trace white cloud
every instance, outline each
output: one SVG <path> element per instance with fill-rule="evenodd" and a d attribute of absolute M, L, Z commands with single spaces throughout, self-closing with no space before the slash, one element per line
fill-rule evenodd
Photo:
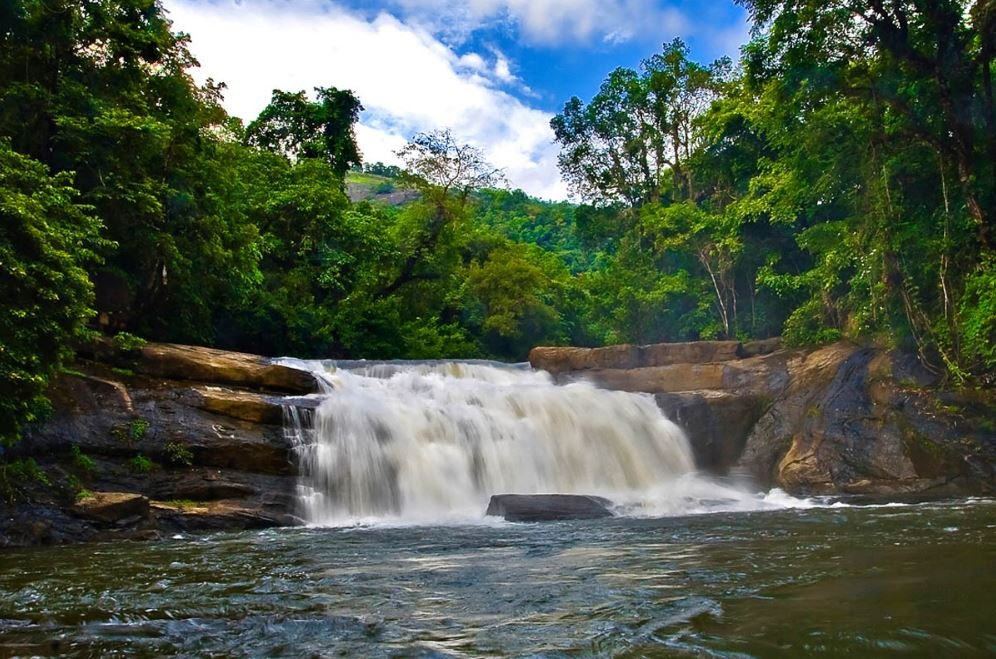
<path fill-rule="evenodd" d="M 355 91 L 366 109 L 355 132 L 366 161 L 396 162 L 392 152 L 416 132 L 450 127 L 457 139 L 482 148 L 494 165 L 505 168 L 511 184 L 539 197 L 564 199 L 567 193 L 556 166 L 557 151 L 549 125 L 551 114 L 530 107 L 499 88 L 501 84 L 516 80 L 506 59 L 496 56 L 492 67 L 476 52 L 459 56 L 424 29 L 405 24 L 386 12 L 368 19 L 326 2 L 273 3 L 262 0 L 218 0 L 210 3 L 194 0 L 166 0 L 165 5 L 176 28 L 192 35 L 191 50 L 203 66 L 199 74 L 227 83 L 225 106 L 233 114 L 249 121 L 266 105 L 274 88 L 293 91 L 327 85 Z"/>
<path fill-rule="evenodd" d="M 490 23 L 507 22 L 515 25 L 526 39 L 535 43 L 549 44 L 570 41 L 586 41 L 595 38 L 611 43 L 629 40 L 638 35 L 656 35 L 662 33 L 685 33 L 690 26 L 688 19 L 678 9 L 661 6 L 649 0 L 388 0 L 391 4 L 405 12 L 410 17 L 430 27 L 432 31 L 454 41 L 459 41 L 478 28 Z"/>
<path fill-rule="evenodd" d="M 516 77 L 512 74 L 509 62 L 504 56 L 499 55 L 496 59 L 496 62 L 494 68 L 494 74 L 501 81 L 509 83 L 516 81 Z"/>

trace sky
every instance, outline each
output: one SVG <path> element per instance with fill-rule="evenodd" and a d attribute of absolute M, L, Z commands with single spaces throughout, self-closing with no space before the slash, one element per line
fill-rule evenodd
<path fill-rule="evenodd" d="M 457 140 L 480 148 L 493 165 L 503 168 L 510 185 L 542 199 L 567 199 L 567 189 L 557 170 L 557 149 L 549 121 L 573 95 L 587 102 L 610 71 L 617 67 L 637 68 L 642 60 L 660 50 L 662 45 L 679 36 L 689 45 L 692 58 L 706 64 L 723 55 L 735 58 L 749 33 L 746 11 L 727 0 L 162 0 L 176 31 L 190 34 L 192 52 L 202 66 L 193 75 L 201 82 L 207 78 L 226 83 L 225 105 L 229 113 L 251 122 L 266 105 L 274 88 L 293 92 L 327 86 L 353 90 L 364 106 L 355 134 L 365 162 L 399 163 L 394 153 L 418 132 L 449 128 Z"/>

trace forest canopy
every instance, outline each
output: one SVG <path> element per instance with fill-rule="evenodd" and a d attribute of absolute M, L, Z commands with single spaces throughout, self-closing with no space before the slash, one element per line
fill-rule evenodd
<path fill-rule="evenodd" d="M 11 0 L 0 9 L 0 321 L 0 438 L 9 443 L 43 409 L 45 386 L 91 332 L 126 332 L 154 340 L 195 343 L 272 355 L 367 358 L 485 357 L 521 361 L 532 345 L 764 338 L 779 335 L 800 346 L 846 338 L 917 350 L 926 364 L 960 382 L 991 383 L 996 369 L 996 117 L 993 100 L 996 6 L 990 1 L 836 2 L 743 0 L 755 28 L 738 61 L 694 62 L 681 39 L 666 43 L 637 69 L 615 69 L 592 99 L 571 98 L 552 122 L 563 175 L 581 203 L 548 203 L 509 189 L 481 152 L 443 131 L 416 135 L 399 154 L 405 167 L 364 164 L 353 133 L 363 100 L 331 81 L 315 81 L 315 90 L 276 90 L 262 114 L 245 124 L 222 109 L 223 83 L 195 84 L 188 36 L 176 33 L 156 0 Z M 400 205 L 350 200 L 347 183 L 372 176 L 384 190 L 411 190 Z"/>

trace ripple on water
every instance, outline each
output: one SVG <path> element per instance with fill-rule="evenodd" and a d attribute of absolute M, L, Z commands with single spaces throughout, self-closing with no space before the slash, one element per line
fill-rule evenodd
<path fill-rule="evenodd" d="M 417 656 L 510 655 L 719 656 L 797 656 L 807 654 L 985 656 L 996 652 L 993 630 L 996 552 L 996 505 L 990 500 L 916 506 L 914 516 L 888 508 L 812 509 L 748 514 L 728 513 L 695 517 L 529 525 L 289 530 L 224 534 L 145 545 L 122 544 L 6 552 L 0 575 L 0 655 L 62 655 Z"/>

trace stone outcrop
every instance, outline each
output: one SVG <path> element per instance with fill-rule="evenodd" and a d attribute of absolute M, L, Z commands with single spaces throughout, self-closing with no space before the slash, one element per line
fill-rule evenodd
<path fill-rule="evenodd" d="M 747 343 L 732 341 L 709 341 L 644 345 L 640 346 L 628 344 L 595 348 L 555 347 L 536 347 L 530 351 L 529 360 L 532 365 L 556 375 L 567 372 L 594 371 L 600 372 L 675 366 L 686 367 L 693 364 L 709 364 L 772 352 L 781 344 L 777 339 Z"/>
<path fill-rule="evenodd" d="M 780 350 L 777 341 L 746 343 L 718 342 L 601 348 L 535 348 L 530 355 L 532 366 L 549 370 L 560 381 L 587 379 L 607 388 L 654 394 L 659 407 L 688 433 L 699 468 L 721 475 L 732 471 L 749 474 L 761 487 L 781 487 L 793 493 L 908 494 L 987 494 L 996 491 L 996 396 L 992 391 L 949 391 L 911 355 L 840 343 L 816 349 Z"/>
<path fill-rule="evenodd" d="M 502 494 L 492 496 L 486 511 L 486 516 L 497 516 L 513 522 L 529 522 L 603 518 L 614 516 L 611 510 L 612 502 L 605 498 L 587 495 L 549 494 Z"/>
<path fill-rule="evenodd" d="M 127 521 L 131 519 L 138 520 L 148 519 L 150 514 L 149 501 L 145 496 L 130 492 L 91 492 L 79 499 L 72 508 L 73 513 L 78 516 L 96 522 L 106 524 L 115 524 Z"/>
<path fill-rule="evenodd" d="M 313 374 L 278 364 L 263 357 L 169 344 L 149 344 L 138 350 L 118 350 L 108 341 L 88 347 L 71 371 L 61 376 L 49 394 L 55 411 L 51 418 L 30 430 L 8 457 L 34 459 L 55 485 L 31 487 L 27 500 L 0 507 L 0 545 L 67 542 L 112 537 L 146 538 L 179 531 L 252 528 L 300 523 L 294 516 L 296 477 L 292 440 L 286 436 L 282 425 L 285 406 L 299 407 L 306 415 L 318 400 L 305 395 L 319 390 Z"/>

